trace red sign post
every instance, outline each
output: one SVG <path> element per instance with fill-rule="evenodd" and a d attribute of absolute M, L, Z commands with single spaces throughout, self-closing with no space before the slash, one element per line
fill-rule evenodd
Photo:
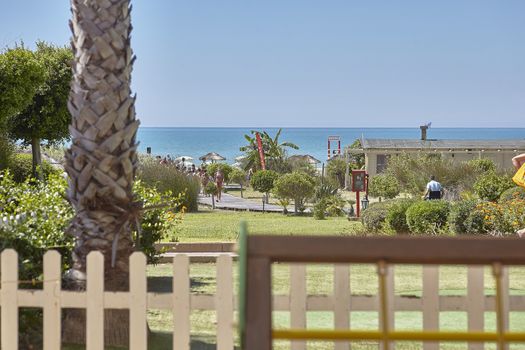
<path fill-rule="evenodd" d="M 257 131 L 256 136 L 256 138 L 259 154 L 260 159 L 261 167 L 262 170 L 266 170 L 265 165 L 265 161 L 264 152 L 262 144 L 262 140 L 259 133 Z"/>
<path fill-rule="evenodd" d="M 361 206 L 360 197 L 360 192 L 366 192 L 367 190 L 367 186 L 366 171 L 364 170 L 352 170 L 352 191 L 357 193 L 356 194 L 356 216 L 360 218 L 360 210 Z"/>

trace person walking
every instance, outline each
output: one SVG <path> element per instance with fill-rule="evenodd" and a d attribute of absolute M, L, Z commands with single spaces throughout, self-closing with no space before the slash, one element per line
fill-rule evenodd
<path fill-rule="evenodd" d="M 435 177 L 436 176 L 432 175 L 429 182 L 427 183 L 426 188 L 425 194 L 423 195 L 423 199 L 433 200 L 440 199 L 442 198 L 443 194 L 443 188 L 441 184 L 437 181 L 436 182 Z"/>
<path fill-rule="evenodd" d="M 217 188 L 217 197 L 216 202 L 220 201 L 222 197 L 221 197 L 224 180 L 224 175 L 221 169 L 219 168 L 216 173 L 215 176 L 215 180 Z"/>

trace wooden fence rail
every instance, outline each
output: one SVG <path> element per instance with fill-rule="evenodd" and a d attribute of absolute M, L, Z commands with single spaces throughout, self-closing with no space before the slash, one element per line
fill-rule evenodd
<path fill-rule="evenodd" d="M 174 316 L 173 327 L 173 349 L 190 350 L 190 314 L 192 310 L 214 310 L 217 314 L 217 350 L 232 350 L 234 346 L 234 311 L 237 305 L 233 289 L 233 262 L 230 254 L 219 255 L 216 264 L 216 294 L 192 294 L 190 289 L 189 258 L 185 254 L 175 255 L 173 262 L 173 293 L 159 293 L 147 292 L 146 273 L 146 259 L 142 253 L 134 253 L 130 260 L 130 292 L 105 292 L 103 284 L 103 256 L 99 253 L 91 253 L 88 258 L 87 288 L 85 292 L 61 290 L 61 257 L 57 251 L 48 251 L 44 257 L 44 271 L 42 289 L 19 289 L 18 272 L 18 258 L 15 251 L 7 249 L 0 254 L 0 333 L 2 349 L 18 349 L 18 308 L 30 307 L 42 308 L 44 313 L 44 327 L 43 331 L 44 349 L 59 349 L 61 341 L 61 310 L 67 308 L 87 308 L 88 350 L 103 349 L 103 309 L 130 309 L 130 349 L 147 349 L 146 316 L 149 309 L 172 310 Z M 333 265 L 333 292 L 328 295 L 308 295 L 306 285 L 308 272 L 305 264 L 290 264 L 290 294 L 273 296 L 273 309 L 277 311 L 289 311 L 291 316 L 291 326 L 296 328 L 307 327 L 307 312 L 312 311 L 333 312 L 335 329 L 345 330 L 350 329 L 350 312 L 359 311 L 378 312 L 379 300 L 377 296 L 353 295 L 350 287 L 351 271 L 349 264 L 338 263 Z M 439 266 L 424 266 L 422 271 L 423 291 L 421 298 L 391 295 L 392 301 L 389 314 L 391 325 L 394 320 L 394 311 L 420 311 L 423 315 L 423 329 L 428 330 L 439 330 L 439 311 L 462 311 L 468 313 L 468 330 L 484 330 L 483 313 L 495 310 L 495 296 L 483 296 L 484 275 L 482 267 L 474 266 L 468 268 L 468 291 L 466 296 L 439 296 Z M 507 311 L 525 311 L 525 296 L 517 295 L 508 296 L 508 274 L 503 278 Z M 335 350 L 350 349 L 350 342 L 335 342 Z M 292 349 L 305 349 L 306 341 L 292 341 Z M 394 274 L 390 272 L 387 287 L 392 292 L 394 285 Z M 437 349 L 437 343 L 425 343 L 425 350 Z M 469 349 L 481 349 L 483 344 L 471 343 Z"/>

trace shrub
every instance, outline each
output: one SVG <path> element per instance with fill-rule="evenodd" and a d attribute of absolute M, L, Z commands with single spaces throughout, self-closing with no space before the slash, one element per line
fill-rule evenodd
<path fill-rule="evenodd" d="M 482 158 L 478 159 L 473 159 L 467 162 L 468 165 L 473 168 L 477 171 L 481 173 L 493 171 L 496 171 L 496 164 L 490 159 L 485 158 Z"/>
<path fill-rule="evenodd" d="M 384 198 L 389 199 L 395 198 L 399 194 L 400 190 L 399 183 L 396 178 L 392 175 L 388 174 L 381 174 L 371 177 L 369 185 L 369 194 L 374 197 Z"/>
<path fill-rule="evenodd" d="M 182 205 L 189 211 L 198 211 L 198 197 L 200 190 L 200 182 L 198 177 L 186 174 L 180 171 L 173 165 L 169 165 L 159 164 L 153 157 L 147 156 L 142 156 L 140 162 L 137 176 L 147 187 L 154 187 L 162 194 L 169 192 L 172 196 L 177 196 L 181 195 Z"/>
<path fill-rule="evenodd" d="M 475 200 L 462 200 L 464 201 L 459 201 L 452 204 L 448 218 L 448 222 L 451 232 L 458 234 L 476 233 L 476 229 L 478 225 L 475 224 L 479 222 L 476 217 L 472 215 L 477 203 Z"/>
<path fill-rule="evenodd" d="M 229 175 L 229 178 L 230 182 L 239 184 L 240 185 L 241 197 L 243 197 L 243 187 L 247 182 L 246 173 L 242 170 L 234 167 Z"/>
<path fill-rule="evenodd" d="M 390 157 L 386 171 L 397 179 L 400 185 L 400 191 L 419 196 L 424 192 L 427 184 L 431 175 L 434 175 L 446 190 L 445 195 L 451 199 L 458 199 L 461 192 L 471 189 L 476 177 L 479 173 L 471 166 L 464 162 L 455 162 L 450 159 L 445 159 L 436 154 L 427 154 L 423 153 L 413 154 L 404 153 Z"/>
<path fill-rule="evenodd" d="M 327 170 L 327 176 L 333 180 L 338 184 L 339 188 L 344 188 L 345 184 L 345 177 L 347 164 L 346 164 L 345 160 L 339 158 L 335 158 L 330 160 L 327 165 L 326 172 Z"/>
<path fill-rule="evenodd" d="M 482 217 L 483 221 L 480 232 L 485 233 L 489 233 L 493 235 L 505 235 L 514 234 L 516 231 L 525 227 L 525 200 L 515 199 L 504 203 L 482 202 L 476 206 L 475 211 L 478 217 Z"/>
<path fill-rule="evenodd" d="M 361 216 L 361 220 L 366 230 L 373 232 L 377 232 L 382 229 L 386 219 L 388 213 L 388 209 L 392 203 L 388 201 L 384 202 L 380 202 L 371 204 L 367 209 L 363 211 Z"/>
<path fill-rule="evenodd" d="M 328 183 L 320 183 L 322 184 L 318 184 L 315 188 L 314 197 L 315 202 L 319 201 L 327 197 L 334 195 L 336 195 L 338 191 L 338 188 L 332 184 Z"/>
<path fill-rule="evenodd" d="M 213 182 L 211 181 L 207 183 L 204 189 L 205 194 L 214 196 L 218 194 L 218 188 L 216 184 Z"/>
<path fill-rule="evenodd" d="M 210 176 L 214 178 L 216 173 L 220 168 L 224 176 L 224 180 L 227 184 L 230 180 L 230 175 L 234 169 L 233 167 L 225 163 L 211 163 L 213 164 L 208 164 L 206 167 L 206 173 Z"/>
<path fill-rule="evenodd" d="M 324 220 L 327 206 L 326 204 L 326 200 L 323 198 L 315 203 L 313 207 L 313 215 L 314 219 L 319 220 Z"/>
<path fill-rule="evenodd" d="M 32 154 L 20 153 L 18 154 L 14 154 L 11 158 L 9 165 L 14 180 L 19 183 L 23 182 L 27 179 L 33 178 L 32 163 Z M 46 161 L 43 161 L 41 167 L 37 171 L 41 172 L 44 179 L 48 178 L 50 174 L 57 174 L 61 173 Z"/>
<path fill-rule="evenodd" d="M 309 198 L 313 195 L 315 186 L 315 180 L 310 176 L 305 173 L 299 172 L 295 172 L 283 175 L 276 180 L 274 186 L 274 193 L 279 198 L 288 198 L 294 200 L 294 212 L 303 211 L 305 202 Z"/>
<path fill-rule="evenodd" d="M 255 172 L 251 178 L 250 183 L 253 189 L 262 193 L 265 193 L 268 198 L 268 193 L 272 190 L 274 186 L 274 182 L 279 176 L 275 171 L 269 170 L 261 170 L 256 172 Z"/>
<path fill-rule="evenodd" d="M 182 205 L 182 195 L 174 196 L 168 191 L 162 195 L 156 188 L 146 186 L 139 180 L 134 182 L 134 186 L 133 190 L 137 200 L 143 203 L 144 210 L 141 220 L 141 231 L 140 236 L 137 230 L 133 232 L 137 246 L 146 256 L 149 263 L 157 263 L 159 254 L 154 245 L 164 238 L 174 242 L 176 235 L 176 224 L 181 222 L 185 209 Z"/>
<path fill-rule="evenodd" d="M 333 195 L 325 198 L 326 206 L 326 210 L 329 216 L 343 216 L 345 215 L 344 208 L 345 204 L 345 200 L 341 198 L 342 197 L 337 195 Z"/>
<path fill-rule="evenodd" d="M 502 193 L 499 199 L 499 202 L 502 203 L 513 200 L 518 199 L 520 199 L 525 200 L 525 189 L 521 187 L 514 187 L 506 190 Z"/>
<path fill-rule="evenodd" d="M 488 172 L 488 173 L 481 175 L 474 184 L 474 192 L 478 195 L 480 199 L 484 200 L 493 201 L 497 201 L 502 193 L 508 189 L 514 187 L 514 185 L 510 177 L 506 175 L 500 175 L 494 172 Z"/>
<path fill-rule="evenodd" d="M 1 132 L 0 130 L 0 170 L 4 170 L 4 169 L 8 168 L 14 149 L 12 144 L 2 130 Z"/>
<path fill-rule="evenodd" d="M 395 232 L 400 233 L 409 233 L 409 228 L 406 219 L 406 212 L 409 207 L 415 203 L 415 200 L 409 199 L 401 199 L 399 200 L 393 201 L 392 205 L 388 208 L 388 212 L 386 218 L 386 222 Z"/>
<path fill-rule="evenodd" d="M 441 200 L 431 200 L 429 201 L 418 201 L 408 208 L 406 212 L 406 219 L 410 232 L 418 234 L 438 234 L 442 228 L 446 225 L 449 211 L 449 203 Z"/>

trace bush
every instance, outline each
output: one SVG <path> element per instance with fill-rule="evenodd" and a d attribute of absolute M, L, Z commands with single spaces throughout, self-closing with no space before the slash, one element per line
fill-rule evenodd
<path fill-rule="evenodd" d="M 436 154 L 427 154 L 423 153 L 413 154 L 404 153 L 390 157 L 387 166 L 386 173 L 393 175 L 399 182 L 401 191 L 414 195 L 419 196 L 425 191 L 428 182 L 431 175 L 434 175 L 446 190 L 445 195 L 451 199 L 458 199 L 460 193 L 466 190 L 471 190 L 476 177 L 479 173 L 471 166 L 465 162 L 455 162 L 451 159 L 445 159 Z"/>
<path fill-rule="evenodd" d="M 482 218 L 482 224 L 479 228 L 479 232 L 484 233 L 488 233 L 494 235 L 503 235 L 516 234 L 514 233 L 525 226 L 525 200 L 515 199 L 504 203 L 484 202 L 478 203 L 474 211 L 477 218 Z"/>
<path fill-rule="evenodd" d="M 339 188 L 344 188 L 345 184 L 345 177 L 347 164 L 346 164 L 345 160 L 339 158 L 335 158 L 330 160 L 327 165 L 326 169 L 328 177 L 338 184 Z"/>
<path fill-rule="evenodd" d="M 218 193 L 218 188 L 216 184 L 213 182 L 211 181 L 207 183 L 204 189 L 205 194 L 210 195 L 216 196 Z"/>
<path fill-rule="evenodd" d="M 326 203 L 326 210 L 329 216 L 335 217 L 339 216 L 343 216 L 345 215 L 344 208 L 345 204 L 345 200 L 341 198 L 342 197 L 337 195 L 334 195 L 330 196 L 325 199 Z"/>
<path fill-rule="evenodd" d="M 366 230 L 373 232 L 377 232 L 380 231 L 385 223 L 389 207 L 393 204 L 387 200 L 386 202 L 380 202 L 371 204 L 367 209 L 362 212 L 361 216 L 361 220 Z"/>
<path fill-rule="evenodd" d="M 181 196 L 183 206 L 189 211 L 198 211 L 198 197 L 200 190 L 200 181 L 198 177 L 186 174 L 180 171 L 173 165 L 169 165 L 159 164 L 153 157 L 147 156 L 141 157 L 137 176 L 146 186 L 156 188 L 162 194 L 169 193 L 174 196 Z"/>
<path fill-rule="evenodd" d="M 327 197 L 332 196 L 337 194 L 338 190 L 338 188 L 332 184 L 328 183 L 322 183 L 318 185 L 315 187 L 314 198 L 315 202 L 317 202 Z"/>
<path fill-rule="evenodd" d="M 406 212 L 409 207 L 415 203 L 415 200 L 409 199 L 401 199 L 392 202 L 391 206 L 388 208 L 388 212 L 386 218 L 386 222 L 395 232 L 400 233 L 409 233 L 410 231 L 406 219 Z"/>
<path fill-rule="evenodd" d="M 518 199 L 520 199 L 525 200 L 525 189 L 521 187 L 514 187 L 506 190 L 502 193 L 499 199 L 499 202 L 502 203 L 513 200 Z"/>
<path fill-rule="evenodd" d="M 140 236 L 135 230 L 133 233 L 137 246 L 146 256 L 149 263 L 157 263 L 159 253 L 155 247 L 155 243 L 164 239 L 171 241 L 176 241 L 176 224 L 181 222 L 184 211 L 182 204 L 182 195 L 174 196 L 168 191 L 162 195 L 156 188 L 146 186 L 139 180 L 134 182 L 134 186 L 133 190 L 137 200 L 143 203 L 144 208 L 156 206 L 161 206 L 145 210 L 142 215 L 141 222 L 141 232 Z"/>
<path fill-rule="evenodd" d="M 253 189 L 262 193 L 268 194 L 272 190 L 274 186 L 274 182 L 279 176 L 275 171 L 269 170 L 261 170 L 254 173 L 251 178 L 250 183 Z"/>
<path fill-rule="evenodd" d="M 4 169 L 8 168 L 14 149 L 12 144 L 2 130 L 1 132 L 0 130 L 0 170 L 4 170 Z"/>
<path fill-rule="evenodd" d="M 371 177 L 369 185 L 369 195 L 375 197 L 390 199 L 395 198 L 399 194 L 400 190 L 399 183 L 396 178 L 392 175 L 388 174 L 380 174 L 375 176 Z"/>
<path fill-rule="evenodd" d="M 206 167 L 206 173 L 213 178 L 215 178 L 215 174 L 220 168 L 224 176 L 224 182 L 227 183 L 230 181 L 230 175 L 234 169 L 233 167 L 225 163 L 211 163 L 213 164 L 208 164 Z"/>
<path fill-rule="evenodd" d="M 440 233 L 442 228 L 446 225 L 449 211 L 449 203 L 441 200 L 432 200 L 428 201 L 418 201 L 408 208 L 406 212 L 406 219 L 410 232 L 418 234 L 436 234 Z"/>
<path fill-rule="evenodd" d="M 496 171 L 496 164 L 490 159 L 485 158 L 482 158 L 478 159 L 473 159 L 467 162 L 468 165 L 473 168 L 478 172 L 483 173 L 485 172 Z"/>
<path fill-rule="evenodd" d="M 313 207 L 313 215 L 314 219 L 319 220 L 324 220 L 325 218 L 326 210 L 327 206 L 326 201 L 324 198 L 315 203 Z"/>
<path fill-rule="evenodd" d="M 494 172 L 488 172 L 488 173 L 481 175 L 474 184 L 474 192 L 478 195 L 480 199 L 484 200 L 493 201 L 497 201 L 502 193 L 508 189 L 514 187 L 514 185 L 510 177 L 506 175 L 499 175 Z"/>
<path fill-rule="evenodd" d="M 449 227 L 452 233 L 459 234 L 476 233 L 474 228 L 478 227 L 477 222 L 479 222 L 476 217 L 472 215 L 472 214 L 476 207 L 477 202 L 474 200 L 464 200 L 453 203 L 451 207 L 448 219 Z"/>
<path fill-rule="evenodd" d="M 279 198 L 288 198 L 294 200 L 294 209 L 295 213 L 304 210 L 305 201 L 313 195 L 315 186 L 315 180 L 310 176 L 305 173 L 299 172 L 295 172 L 283 175 L 276 180 L 274 184 L 274 193 Z"/>
<path fill-rule="evenodd" d="M 33 178 L 32 163 L 32 154 L 20 153 L 12 156 L 9 163 L 9 168 L 12 174 L 15 181 L 19 183 L 23 182 L 28 179 Z M 46 179 L 48 178 L 50 174 L 60 174 L 61 172 L 53 167 L 53 166 L 46 161 L 42 161 L 42 165 L 37 171 L 42 173 L 43 178 Z"/>

